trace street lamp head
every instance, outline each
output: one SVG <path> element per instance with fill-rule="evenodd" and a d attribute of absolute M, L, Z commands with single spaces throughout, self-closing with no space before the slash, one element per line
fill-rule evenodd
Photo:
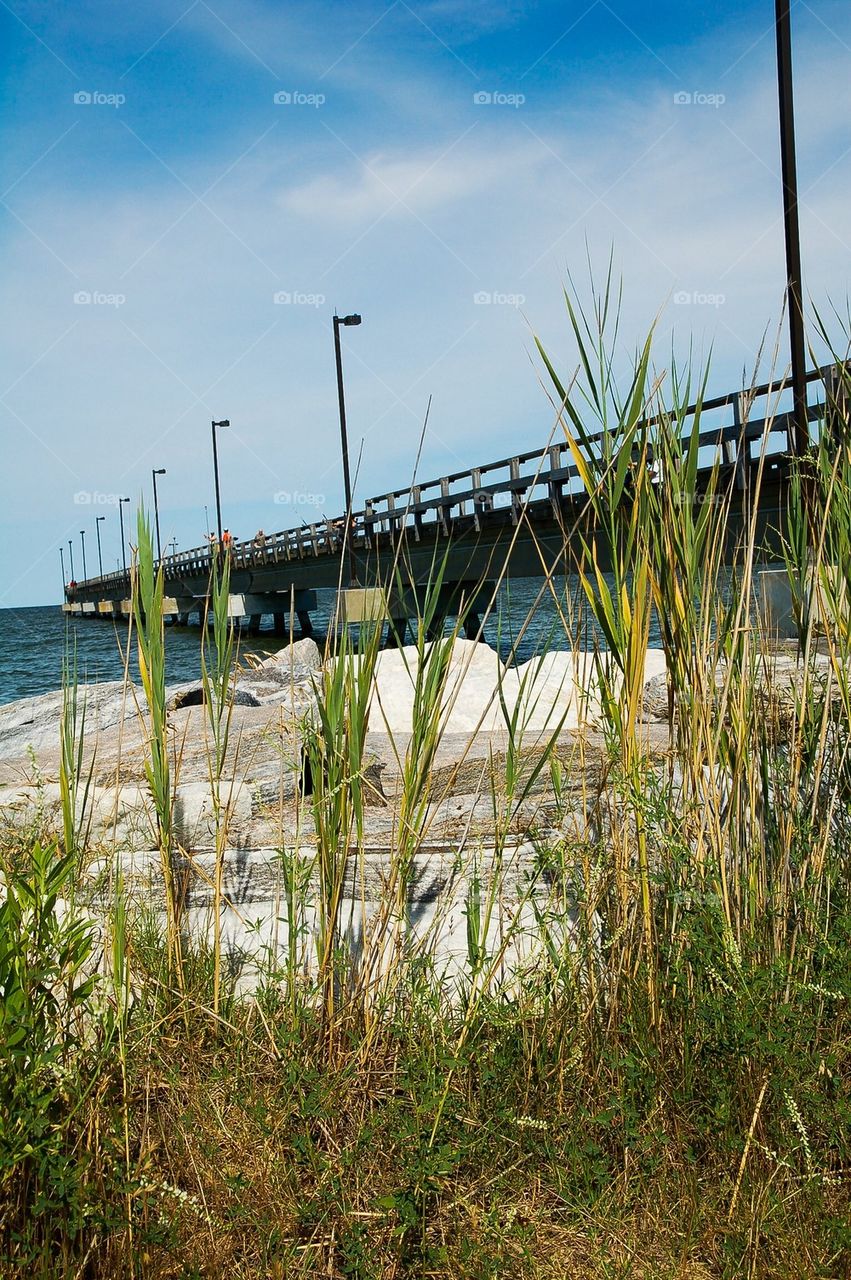
<path fill-rule="evenodd" d="M 103 515 L 98 515 L 100 516 L 96 516 L 96 523 L 101 522 L 99 521 L 103 521 L 107 518 Z"/>
<path fill-rule="evenodd" d="M 340 318 L 334 317 L 338 319 L 338 323 L 347 326 L 359 326 L 362 322 L 362 318 L 360 314 L 354 313 Z"/>
<path fill-rule="evenodd" d="M 120 497 L 119 499 L 119 503 L 129 503 L 131 499 L 128 497 Z"/>
<path fill-rule="evenodd" d="M 213 427 L 230 427 L 230 420 L 225 419 L 220 421 L 213 421 Z"/>

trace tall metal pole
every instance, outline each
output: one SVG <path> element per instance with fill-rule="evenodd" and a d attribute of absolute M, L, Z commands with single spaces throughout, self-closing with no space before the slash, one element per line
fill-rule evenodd
<path fill-rule="evenodd" d="M 230 427 L 230 420 L 226 419 L 218 421 L 213 420 L 211 423 L 215 489 L 217 518 L 218 545 L 221 550 L 223 529 L 222 522 L 219 476 L 217 448 L 216 427 Z"/>
<path fill-rule="evenodd" d="M 71 581 L 75 581 L 75 576 L 73 554 L 73 550 L 72 541 L 70 538 L 68 541 L 70 561 Z"/>
<path fill-rule="evenodd" d="M 787 279 L 787 305 L 790 340 L 793 401 L 792 427 L 789 433 L 789 450 L 803 457 L 810 449 L 806 380 L 806 355 L 802 300 L 802 282 L 793 99 L 790 0 L 775 0 L 780 133 Z"/>
<path fill-rule="evenodd" d="M 125 538 L 123 520 L 123 508 L 122 504 L 130 501 L 130 498 L 119 498 L 119 509 L 122 559 L 123 571 L 126 576 L 127 572 Z"/>
<path fill-rule="evenodd" d="M 162 559 L 160 529 L 158 506 L 157 481 L 156 476 L 166 474 L 165 469 L 152 469 L 155 522 L 157 542 L 157 562 L 160 563 Z"/>
<path fill-rule="evenodd" d="M 345 526 L 348 543 L 349 581 L 353 585 L 356 581 L 356 570 L 354 556 L 354 532 L 352 527 L 353 507 L 349 459 L 340 334 L 340 326 L 361 325 L 361 315 L 353 314 L 342 317 L 335 314 L 333 320 L 336 368 L 341 435 L 344 488 L 346 509 L 345 514 Z"/>
<path fill-rule="evenodd" d="M 65 597 L 67 580 L 65 574 L 64 553 L 64 549 L 60 545 L 60 554 L 62 574 L 63 592 L 63 599 Z"/>
<path fill-rule="evenodd" d="M 82 550 L 83 576 L 83 581 L 87 580 L 86 558 L 85 549 L 85 530 L 80 531 Z"/>
<path fill-rule="evenodd" d="M 101 547 L 101 538 L 99 526 L 100 522 L 105 520 L 105 516 L 101 515 L 96 517 L 96 528 L 98 555 L 99 571 L 100 577 L 103 577 L 102 552 Z"/>
<path fill-rule="evenodd" d="M 345 504 L 347 520 L 351 518 L 352 502 L 345 404 L 340 335 L 340 318 L 335 314 L 333 321 L 337 381 L 341 438 Z"/>
<path fill-rule="evenodd" d="M 219 477 L 216 434 L 216 423 L 214 420 L 211 425 L 212 435 L 212 445 L 214 469 L 214 475 L 217 521 L 217 528 L 218 544 L 221 548 L 222 534 L 222 522 Z"/>

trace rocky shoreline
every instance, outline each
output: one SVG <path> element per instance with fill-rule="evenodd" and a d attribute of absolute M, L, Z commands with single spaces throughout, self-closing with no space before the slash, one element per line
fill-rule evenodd
<path fill-rule="evenodd" d="M 491 925 L 497 932 L 516 909 L 522 885 L 536 872 L 540 848 L 590 840 L 607 762 L 590 654 L 554 653 L 510 670 L 486 644 L 457 640 L 447 678 L 443 730 L 433 764 L 425 820 L 411 872 L 409 928 L 440 927 L 439 953 L 449 962 L 465 948 L 464 906 L 473 874 L 488 876 L 492 871 L 497 810 L 505 793 L 509 741 L 504 718 L 518 708 L 522 731 L 521 776 L 535 779 L 500 832 L 500 906 Z M 223 933 L 233 965 L 252 974 L 251 953 L 284 945 L 281 920 L 282 850 L 290 849 L 308 866 L 317 857 L 312 812 L 301 787 L 304 719 L 312 715 L 323 658 L 313 640 L 302 640 L 238 673 L 222 790 L 228 804 Z M 83 771 L 89 782 L 82 832 L 92 855 L 88 873 L 95 898 L 117 869 L 133 897 L 156 909 L 162 902 L 162 880 L 155 836 L 155 813 L 144 775 L 148 732 L 140 689 L 114 681 L 79 689 L 86 708 Z M 360 936 L 379 907 L 398 845 L 403 766 L 410 741 L 417 649 L 409 648 L 379 654 L 366 739 L 366 801 L 360 882 L 343 900 L 342 913 L 352 937 Z M 213 907 L 210 873 L 216 834 L 209 768 L 208 722 L 197 682 L 168 688 L 177 864 L 184 874 L 186 918 L 191 932 L 209 938 Z M 60 831 L 59 740 L 62 692 L 22 700 L 0 708 L 0 818 L 5 827 Z M 668 696 L 663 655 L 651 649 L 647 655 L 641 729 L 651 753 L 666 754 L 669 746 Z M 780 700 L 794 692 L 794 657 L 778 655 L 764 686 Z M 537 913 L 548 909 L 550 889 L 542 879 L 533 894 Z M 514 960 L 526 957 L 534 929 L 530 929 Z M 535 774 L 545 749 L 553 758 Z"/>
<path fill-rule="evenodd" d="M 532 762 L 553 738 L 558 755 L 568 762 L 571 782 L 586 788 L 598 773 L 604 744 L 590 652 L 555 652 L 510 669 L 487 644 L 458 639 L 453 646 L 445 690 L 440 739 L 431 786 L 437 831 L 451 839 L 453 802 L 471 823 L 472 835 L 487 835 L 486 797 L 502 772 L 508 744 L 505 719 L 519 709 L 523 757 Z M 314 710 L 323 657 L 314 641 L 305 638 L 237 672 L 229 747 L 223 774 L 228 791 L 232 839 L 242 847 L 261 848 L 301 837 L 305 825 L 297 808 L 303 726 Z M 94 845 L 136 852 L 152 847 L 153 818 L 144 769 L 147 752 L 146 710 L 140 688 L 118 681 L 79 687 L 79 703 L 85 705 L 83 769 L 90 782 L 89 833 Z M 38 813 L 49 825 L 59 814 L 59 734 L 64 694 L 59 691 L 0 706 L 0 815 L 6 824 L 21 825 Z M 417 651 L 410 647 L 379 653 L 368 722 L 368 835 L 379 846 L 390 841 L 397 815 L 402 766 L 411 731 Z M 204 849 L 212 841 L 208 726 L 200 682 L 183 682 L 167 688 L 177 837 L 189 849 Z M 785 651 L 769 655 L 755 677 L 764 713 L 782 718 L 791 712 L 801 679 L 795 653 Z M 653 750 L 665 752 L 669 738 L 668 688 L 662 651 L 647 651 L 641 728 Z M 527 814 L 518 811 L 516 829 L 529 831 L 537 820 L 540 795 Z M 829 659 L 816 654 L 813 669 L 816 680 L 827 680 Z M 726 673 L 720 666 L 709 684 L 720 697 Z"/>
<path fill-rule="evenodd" d="M 432 793 L 443 800 L 489 793 L 491 777 L 497 776 L 508 745 L 505 720 L 519 705 L 524 755 L 532 761 L 555 735 L 561 754 L 569 753 L 578 733 L 591 757 L 603 744 L 597 724 L 600 708 L 590 689 L 592 654 L 553 653 L 517 668 L 507 668 L 488 645 L 459 639 L 454 645 L 448 674 Z M 313 640 L 302 640 L 237 673 L 229 749 L 223 770 L 230 797 L 230 831 L 243 846 L 259 847 L 295 836 L 301 820 L 295 812 L 301 765 L 301 729 L 316 705 L 316 683 L 323 667 L 320 652 Z M 146 710 L 140 688 L 119 681 L 80 687 L 79 702 L 85 705 L 84 771 L 90 778 L 91 839 L 136 851 L 151 846 L 153 822 L 144 769 L 147 750 Z M 38 808 L 46 819 L 58 814 L 59 730 L 64 695 L 56 692 L 0 706 L 0 811 L 8 821 L 27 821 Z M 417 651 L 411 647 L 378 655 L 367 737 L 369 760 L 377 784 L 368 790 L 369 824 L 376 841 L 385 844 L 392 831 L 404 757 L 411 731 Z M 204 848 L 211 839 L 208 726 L 200 682 L 187 682 L 167 688 L 178 840 L 192 848 Z M 646 673 L 651 682 L 665 672 L 661 652 L 649 651 Z M 653 736 L 661 747 L 666 734 L 658 726 Z M 438 825 L 444 831 L 447 818 L 441 810 Z"/>

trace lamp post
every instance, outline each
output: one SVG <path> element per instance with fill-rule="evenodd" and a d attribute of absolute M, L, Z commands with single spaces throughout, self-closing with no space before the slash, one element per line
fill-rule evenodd
<path fill-rule="evenodd" d="M 103 577 L 102 553 L 101 544 L 101 538 L 99 526 L 100 522 L 104 521 L 106 517 L 104 515 L 96 516 L 96 530 L 98 554 L 99 572 L 100 577 Z"/>
<path fill-rule="evenodd" d="M 80 531 L 82 550 L 83 577 L 83 581 L 87 580 L 86 558 L 85 551 L 85 530 Z"/>
<path fill-rule="evenodd" d="M 118 506 L 119 510 L 120 526 L 121 544 L 123 571 L 126 576 L 127 572 L 125 539 L 123 520 L 123 509 L 122 504 L 131 502 L 129 497 L 119 497 Z"/>
<path fill-rule="evenodd" d="M 65 597 L 67 580 L 65 575 L 64 554 L 64 550 L 62 546 L 59 547 L 60 555 L 62 575 L 63 591 L 63 600 Z"/>
<path fill-rule="evenodd" d="M 157 563 L 159 564 L 162 558 L 161 550 L 160 529 L 158 507 L 157 482 L 157 475 L 166 475 L 166 469 L 163 468 L 159 469 L 152 469 L 152 473 L 154 504 L 155 522 L 157 542 Z"/>
<path fill-rule="evenodd" d="M 340 326 L 359 326 L 362 322 L 361 315 L 354 313 L 343 317 L 333 316 L 333 324 L 342 452 L 344 488 L 346 509 L 345 518 L 346 535 L 349 541 L 349 575 L 350 583 L 355 582 L 355 572 L 353 542 L 353 533 L 351 528 L 352 512 L 352 499 L 345 406 L 340 335 Z"/>
<path fill-rule="evenodd" d="M 71 581 L 75 581 L 75 576 L 73 556 L 73 548 L 71 538 L 68 541 L 69 550 L 70 564 Z"/>
<path fill-rule="evenodd" d="M 801 458 L 806 454 L 810 447 L 806 381 L 806 355 L 802 303 L 802 282 L 793 99 L 790 0 L 775 0 L 780 136 L 787 279 L 787 297 L 793 400 L 792 428 L 789 433 L 789 449 Z"/>
<path fill-rule="evenodd" d="M 216 428 L 229 427 L 231 422 L 227 419 L 219 421 L 211 421 L 215 489 L 217 518 L 218 544 L 221 548 L 222 538 L 222 522 L 219 477 L 216 434 Z"/>

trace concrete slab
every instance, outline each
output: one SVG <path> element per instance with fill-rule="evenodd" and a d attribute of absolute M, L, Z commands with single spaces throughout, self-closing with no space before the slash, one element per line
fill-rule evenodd
<path fill-rule="evenodd" d="M 760 623 L 765 633 L 775 640 L 786 639 L 797 639 L 799 631 L 794 612 L 792 591 L 787 570 L 783 569 L 761 569 L 756 572 L 756 594 Z"/>
<path fill-rule="evenodd" d="M 382 621 L 389 616 L 388 594 L 384 588 L 347 588 L 340 593 L 341 617 L 345 623 L 354 623 Z"/>

